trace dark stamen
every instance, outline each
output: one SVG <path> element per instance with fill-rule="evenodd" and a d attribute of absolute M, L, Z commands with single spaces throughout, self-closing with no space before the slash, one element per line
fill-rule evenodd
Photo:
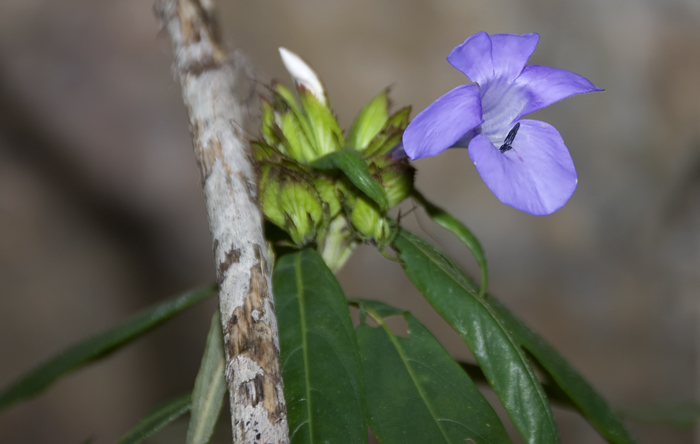
<path fill-rule="evenodd" d="M 504 143 L 499 149 L 500 152 L 505 152 L 512 149 L 512 144 L 519 129 L 520 125 L 519 121 L 510 131 L 505 139 Z"/>

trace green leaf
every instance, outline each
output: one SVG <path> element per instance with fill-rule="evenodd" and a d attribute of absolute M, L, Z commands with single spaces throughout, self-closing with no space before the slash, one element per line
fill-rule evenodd
<path fill-rule="evenodd" d="M 541 382 L 542 387 L 549 400 L 554 403 L 557 403 L 559 406 L 571 409 L 576 409 L 576 407 L 571 399 L 564 393 L 561 390 L 558 386 L 550 384 L 546 382 Z M 487 384 L 488 382 L 481 368 L 476 364 L 458 361 L 458 363 L 474 382 Z"/>
<path fill-rule="evenodd" d="M 552 379 L 573 402 L 587 420 L 597 429 L 599 433 L 609 441 L 616 444 L 631 444 L 635 441 L 604 399 L 595 390 L 557 351 L 543 339 L 531 330 L 496 299 L 488 294 L 486 301 L 502 320 L 514 338 L 530 353 L 549 375 Z"/>
<path fill-rule="evenodd" d="M 116 442 L 116 444 L 137 444 L 154 434 L 186 413 L 190 410 L 191 402 L 191 394 L 188 393 L 165 403 L 155 408 L 130 431 Z"/>
<path fill-rule="evenodd" d="M 63 351 L 36 368 L 7 387 L 0 394 L 0 410 L 21 401 L 39 394 L 61 377 L 88 364 L 104 357 L 154 328 L 178 313 L 186 309 L 217 291 L 216 286 L 210 286 L 190 291 L 144 311 L 130 318 L 124 323 L 98 334 Z"/>
<path fill-rule="evenodd" d="M 381 211 L 386 211 L 388 204 L 386 196 L 381 185 L 374 180 L 370 175 L 369 168 L 361 154 L 357 151 L 349 148 L 345 148 L 329 154 L 319 159 L 312 163 L 313 167 L 325 170 L 340 169 L 357 188 L 378 204 Z"/>
<path fill-rule="evenodd" d="M 388 89 L 385 89 L 364 106 L 353 123 L 349 131 L 346 145 L 351 148 L 358 150 L 363 150 L 382 129 L 385 125 L 389 116 L 388 111 L 389 104 L 388 97 Z"/>
<path fill-rule="evenodd" d="M 469 347 L 518 431 L 526 442 L 534 444 L 559 443 L 559 437 L 547 398 L 527 358 L 516 341 L 503 325 L 500 319 L 494 311 L 475 290 L 469 279 L 455 264 L 436 248 L 408 232 L 402 229 L 394 242 L 407 275 L 437 312 L 460 334 Z"/>
<path fill-rule="evenodd" d="M 225 365 L 223 336 L 220 315 L 218 309 L 213 315 L 199 372 L 196 378 L 192 399 L 191 415 L 186 444 L 205 444 L 209 442 L 212 436 L 222 408 L 227 386 L 224 375 Z"/>
<path fill-rule="evenodd" d="M 432 220 L 439 225 L 455 234 L 467 247 L 471 251 L 478 263 L 480 269 L 481 279 L 480 294 L 482 297 L 486 294 L 488 274 L 486 259 L 483 250 L 479 241 L 467 227 L 457 219 L 439 207 L 433 204 L 424 197 L 418 190 L 414 189 L 412 195 L 424 208 L 427 213 Z"/>
<path fill-rule="evenodd" d="M 367 301 L 357 301 L 378 324 L 379 328 L 361 325 L 356 330 L 362 358 L 370 426 L 375 435 L 382 444 L 466 443 L 491 444 L 512 442 L 495 412 L 467 375 L 423 325 L 409 312 L 388 311 L 384 304 Z M 385 323 L 385 317 L 401 314 L 407 322 L 409 336 L 405 338 L 396 336 Z"/>
<path fill-rule="evenodd" d="M 356 340 L 349 312 L 343 292 L 335 277 L 315 250 L 305 249 L 282 257 L 278 261 L 273 276 L 274 297 L 279 326 L 282 369 L 291 443 L 296 444 L 332 442 L 345 444 L 367 443 L 367 429 L 363 394 L 361 364 Z"/>

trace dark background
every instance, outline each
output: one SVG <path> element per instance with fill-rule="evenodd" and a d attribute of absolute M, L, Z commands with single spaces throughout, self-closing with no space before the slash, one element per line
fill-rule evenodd
<path fill-rule="evenodd" d="M 532 116 L 553 124 L 565 138 L 579 172 L 579 187 L 567 206 L 550 217 L 533 217 L 499 203 L 481 181 L 463 149 L 416 162 L 418 187 L 469 225 L 484 244 L 491 270 L 491 290 L 556 346 L 615 406 L 697 398 L 699 268 L 700 264 L 700 3 L 695 0 L 374 0 L 334 1 L 326 0 L 219 0 L 222 29 L 229 45 L 246 53 L 263 83 L 275 77 L 290 83 L 276 52 L 283 45 L 305 57 L 322 77 L 341 123 L 347 127 L 363 103 L 390 84 L 395 106 L 414 105 L 414 113 L 466 79 L 444 61 L 450 50 L 476 31 L 523 33 L 539 32 L 542 40 L 530 62 L 573 70 L 607 91 L 568 99 Z M 214 279 L 214 266 L 203 198 L 178 84 L 172 77 L 170 44 L 154 18 L 150 0 L 2 0 L 0 8 L 0 386 L 75 341 L 106 328 L 139 309 L 185 289 Z M 97 443 L 108 443 L 133 426 L 153 405 L 192 388 L 215 299 L 211 299 L 111 358 L 62 380 L 42 397 L 0 413 L 0 443 L 76 443 L 94 435 Z M 379 298 L 414 311 L 458 358 L 469 357 L 465 346 L 421 299 L 398 267 L 368 247 L 360 249 L 339 277 L 349 297 Z M 405 218 L 406 226 L 436 240 L 474 274 L 476 267 L 465 248 L 419 213 Z M 602 439 L 578 416 L 557 408 L 564 443 L 603 443 Z M 632 425 L 641 443 L 694 443 L 694 432 Z M 180 422 L 150 442 L 178 442 L 187 422 Z"/>

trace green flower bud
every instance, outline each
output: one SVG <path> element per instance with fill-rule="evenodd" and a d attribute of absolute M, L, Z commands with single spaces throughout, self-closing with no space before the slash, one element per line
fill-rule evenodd
<path fill-rule="evenodd" d="M 284 213 L 285 221 L 284 228 L 297 246 L 301 247 L 315 240 L 319 226 L 323 222 L 324 214 L 323 207 L 318 194 L 312 185 L 300 176 L 289 176 L 282 182 L 278 199 L 280 210 Z"/>
<path fill-rule="evenodd" d="M 291 76 L 298 90 L 305 89 L 314 95 L 323 105 L 327 105 L 328 101 L 322 81 L 316 72 L 297 54 L 285 48 L 279 48 L 281 58 L 284 65 Z"/>
<path fill-rule="evenodd" d="M 293 110 L 297 113 L 301 113 L 297 100 L 292 91 L 282 84 L 277 82 L 273 81 L 272 86 L 272 90 L 275 94 L 274 95 L 275 101 L 274 108 L 279 111 L 282 112 L 289 110 Z"/>
<path fill-rule="evenodd" d="M 340 211 L 342 207 L 341 202 L 335 181 L 325 176 L 317 176 L 314 181 L 314 186 L 320 197 L 322 202 L 328 206 L 328 209 L 330 218 L 334 218 Z"/>
<path fill-rule="evenodd" d="M 265 161 L 276 162 L 280 159 L 280 153 L 274 148 L 264 143 L 256 142 L 255 141 L 251 143 L 256 160 L 261 162 Z"/>
<path fill-rule="evenodd" d="M 385 218 L 381 218 L 375 226 L 373 235 L 373 239 L 379 249 L 382 250 L 388 245 L 390 245 L 398 233 L 398 230 L 395 224 L 391 221 Z"/>
<path fill-rule="evenodd" d="M 307 132 L 304 129 L 301 121 L 295 112 L 290 110 L 285 113 L 282 117 L 281 130 L 284 137 L 282 144 L 288 156 L 297 161 L 302 163 L 306 163 L 318 157 L 313 148 Z"/>
<path fill-rule="evenodd" d="M 364 196 L 356 199 L 352 208 L 351 221 L 354 228 L 366 238 L 371 238 L 374 236 L 375 226 L 382 217 L 374 203 Z"/>
<path fill-rule="evenodd" d="M 408 119 L 411 108 L 406 107 L 401 109 L 394 114 L 387 120 L 385 125 L 382 129 L 363 151 L 363 156 L 368 157 L 386 154 L 400 143 L 402 139 L 403 133 L 408 123 Z"/>
<path fill-rule="evenodd" d="M 384 191 L 388 201 L 388 207 L 392 208 L 408 197 L 409 197 L 413 189 L 415 171 L 405 158 L 401 159 L 395 159 L 389 155 L 373 157 L 370 161 L 370 170 L 373 176 L 378 177 L 378 181 L 382 184 Z"/>
<path fill-rule="evenodd" d="M 332 111 L 321 80 L 314 70 L 298 55 L 284 48 L 280 48 L 280 53 L 283 63 L 294 80 L 303 110 L 302 114 L 291 94 L 286 88 L 277 86 L 277 91 L 288 105 L 294 109 L 303 125 L 306 135 L 314 150 L 313 155 L 306 155 L 306 161 L 311 162 L 316 158 L 338 150 L 344 145 L 344 136 Z"/>
<path fill-rule="evenodd" d="M 300 247 L 314 241 L 320 228 L 327 223 L 329 218 L 327 210 L 328 206 L 321 201 L 319 194 L 312 184 L 311 179 L 303 170 L 288 164 L 283 165 L 264 162 L 261 166 L 259 195 L 261 207 L 264 214 L 270 221 L 287 232 L 290 236 L 294 244 Z"/>
<path fill-rule="evenodd" d="M 405 159 L 395 159 L 390 153 L 400 142 L 408 122 L 410 108 L 404 108 L 389 116 L 388 90 L 382 91 L 363 107 L 351 127 L 346 140 L 333 113 L 320 78 L 300 57 L 288 50 L 280 49 L 283 61 L 295 82 L 298 96 L 278 82 L 271 85 L 272 101 L 262 100 L 261 139 L 252 143 L 255 156 L 260 163 L 259 197 L 262 210 L 268 220 L 286 232 L 294 245 L 301 247 L 314 242 L 329 268 L 335 271 L 342 266 L 359 243 L 371 241 L 381 249 L 389 245 L 398 232 L 397 224 L 386 217 L 387 208 L 394 207 L 412 193 L 414 171 Z"/>
<path fill-rule="evenodd" d="M 313 142 L 317 158 L 336 151 L 344 145 L 344 137 L 338 123 L 329 106 L 323 103 L 312 93 L 301 85 L 298 88 L 299 95 L 306 118 L 310 125 L 312 133 L 309 137 Z M 310 158 L 309 162 L 315 160 Z"/>
<path fill-rule="evenodd" d="M 408 126 L 411 107 L 407 106 L 400 109 L 398 111 L 388 118 L 387 122 L 386 127 L 394 127 L 404 129 Z"/>
<path fill-rule="evenodd" d="M 280 182 L 280 175 L 281 169 L 276 165 L 269 163 L 262 163 L 260 168 L 259 187 L 260 204 L 264 215 L 273 223 L 281 228 L 284 228 L 285 222 L 284 214 L 280 208 L 277 199 L 279 195 L 281 183 Z"/>
<path fill-rule="evenodd" d="M 357 150 L 364 150 L 368 145 L 384 127 L 388 118 L 388 110 L 389 104 L 387 88 L 371 100 L 360 112 L 353 123 L 349 131 L 346 145 Z"/>
<path fill-rule="evenodd" d="M 272 89 L 275 101 L 273 106 L 275 111 L 276 122 L 282 133 L 283 137 L 283 146 L 287 155 L 301 163 L 307 163 L 319 157 L 315 147 L 315 137 L 312 126 L 302 111 L 292 91 L 279 83 L 273 82 Z"/>
<path fill-rule="evenodd" d="M 371 239 L 375 242 L 380 249 L 391 243 L 397 233 L 397 229 L 395 225 L 381 214 L 373 203 L 369 202 L 366 198 L 362 197 L 357 199 L 352 210 L 351 219 L 353 227 L 360 233 L 362 238 L 366 240 Z"/>
<path fill-rule="evenodd" d="M 358 193 L 360 194 L 356 187 L 351 183 L 347 177 L 341 176 L 339 180 L 336 181 L 336 190 L 341 202 L 343 208 L 345 208 L 347 213 L 350 213 L 358 197 Z"/>
<path fill-rule="evenodd" d="M 330 108 L 326 103 L 321 101 L 302 84 L 297 85 L 301 106 L 297 102 L 292 92 L 281 84 L 273 84 L 273 91 L 275 98 L 275 104 L 270 106 L 283 135 L 282 143 L 287 155 L 302 163 L 309 163 L 324 155 L 338 150 L 344 143 L 344 137 L 337 121 Z M 268 140 L 265 131 L 266 122 L 270 120 L 270 113 L 263 108 L 263 136 Z"/>
<path fill-rule="evenodd" d="M 274 108 L 272 104 L 265 99 L 261 99 L 261 109 L 262 113 L 261 118 L 262 122 L 261 129 L 264 141 L 269 145 L 275 147 L 281 142 L 278 133 Z"/>
<path fill-rule="evenodd" d="M 359 245 L 359 240 L 352 229 L 348 224 L 347 220 L 341 213 L 331 221 L 327 232 L 323 239 L 319 239 L 318 244 L 319 252 L 327 265 L 333 272 L 337 271 L 347 262 L 355 248 Z"/>

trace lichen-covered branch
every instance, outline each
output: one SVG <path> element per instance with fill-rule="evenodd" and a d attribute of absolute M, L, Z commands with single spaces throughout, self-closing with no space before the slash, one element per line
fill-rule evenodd
<path fill-rule="evenodd" d="M 219 39 L 214 18 L 212 0 L 157 0 L 156 13 L 170 36 L 175 57 L 175 71 L 181 82 L 183 99 L 188 112 L 196 158 L 201 171 L 215 254 L 220 292 L 220 306 L 227 360 L 226 375 L 231 402 L 234 443 L 289 443 L 288 428 L 279 357 L 278 333 L 272 297 L 270 276 L 262 227 L 263 220 L 257 204 L 257 181 L 255 165 L 248 142 L 241 132 L 248 114 L 245 101 L 248 81 L 240 64 L 226 52 Z"/>

